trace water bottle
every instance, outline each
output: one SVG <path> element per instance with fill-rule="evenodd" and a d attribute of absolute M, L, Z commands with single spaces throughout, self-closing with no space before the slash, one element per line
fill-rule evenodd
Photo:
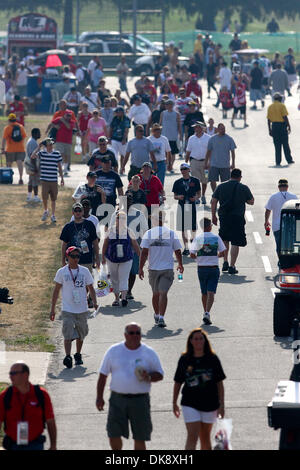
<path fill-rule="evenodd" d="M 183 274 L 182 273 L 178 273 L 178 282 L 183 282 Z"/>
<path fill-rule="evenodd" d="M 208 179 L 209 170 L 207 169 L 205 169 L 204 172 L 205 178 Z"/>
<path fill-rule="evenodd" d="M 268 236 L 270 235 L 270 225 L 268 224 L 266 228 L 266 230 L 265 235 Z"/>

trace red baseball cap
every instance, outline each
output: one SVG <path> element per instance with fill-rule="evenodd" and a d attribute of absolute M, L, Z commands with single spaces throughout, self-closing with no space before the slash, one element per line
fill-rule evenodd
<path fill-rule="evenodd" d="M 72 252 L 77 251 L 80 253 L 81 253 L 81 249 L 75 246 L 73 246 L 69 247 L 66 251 L 66 256 L 67 256 L 72 253 Z"/>

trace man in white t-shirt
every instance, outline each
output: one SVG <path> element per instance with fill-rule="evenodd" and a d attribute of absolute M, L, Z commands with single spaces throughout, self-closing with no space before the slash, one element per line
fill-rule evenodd
<path fill-rule="evenodd" d="M 149 279 L 149 283 L 152 289 L 153 294 L 152 299 L 152 303 L 154 310 L 154 316 L 155 324 L 161 327 L 166 327 L 164 319 L 168 300 L 167 295 L 174 279 L 174 265 L 173 254 L 174 252 L 178 263 L 177 271 L 182 274 L 184 270 L 182 262 L 181 244 L 175 232 L 171 230 L 163 225 L 165 216 L 164 211 L 158 210 L 158 214 L 152 211 L 151 219 L 153 227 L 144 234 L 140 247 L 142 248 L 140 259 L 139 274 L 140 279 L 144 280 L 144 266 L 148 258 Z"/>
<path fill-rule="evenodd" d="M 171 148 L 168 139 L 164 136 L 161 135 L 162 128 L 159 123 L 154 123 L 151 129 L 152 135 L 147 138 L 152 142 L 154 149 L 154 153 L 156 158 L 157 166 L 157 171 L 156 175 L 160 180 L 163 186 L 164 186 L 165 175 L 166 171 L 166 161 L 171 158 Z"/>
<path fill-rule="evenodd" d="M 232 73 L 226 62 L 224 61 L 221 65 L 221 67 L 219 73 L 218 78 L 220 85 L 220 92 L 224 86 L 228 89 L 226 90 L 231 90 L 231 85 Z M 217 103 L 213 106 L 218 107 L 220 103 L 220 99 L 218 95 L 218 98 Z"/>
<path fill-rule="evenodd" d="M 210 313 L 214 300 L 220 274 L 219 267 L 218 258 L 223 256 L 226 249 L 226 247 L 219 235 L 211 234 L 212 224 L 210 218 L 204 218 L 202 222 L 203 228 L 203 232 L 194 239 L 190 251 L 191 258 L 196 259 L 198 266 L 198 275 L 202 296 L 202 302 L 204 310 L 203 322 L 207 325 L 211 325 Z"/>
<path fill-rule="evenodd" d="M 205 174 L 205 159 L 210 138 L 205 132 L 206 126 L 204 122 L 198 121 L 192 126 L 195 132 L 188 140 L 186 151 L 186 163 L 190 160 L 191 174 L 194 177 L 198 178 L 202 186 L 202 190 L 201 203 L 206 204 L 205 194 L 207 186 L 207 178 Z"/>
<path fill-rule="evenodd" d="M 79 365 L 83 364 L 81 353 L 83 342 L 88 333 L 88 326 L 87 322 L 88 308 L 86 292 L 86 287 L 88 290 L 92 299 L 94 310 L 98 308 L 95 291 L 93 285 L 93 279 L 87 267 L 79 266 L 79 261 L 81 249 L 75 246 L 71 246 L 66 251 L 67 264 L 58 270 L 54 278 L 55 286 L 53 291 L 50 316 L 50 320 L 54 322 L 55 316 L 55 308 L 58 298 L 60 290 L 62 289 L 62 321 L 63 319 L 62 332 L 64 337 L 65 357 L 62 363 L 68 368 L 72 368 L 73 363 L 71 355 L 71 350 L 72 340 L 76 338 L 76 354 L 74 355 L 75 365 Z"/>
<path fill-rule="evenodd" d="M 129 119 L 133 120 L 134 127 L 135 126 L 139 124 L 144 126 L 144 134 L 145 136 L 146 126 L 147 125 L 150 115 L 151 117 L 151 112 L 149 108 L 146 104 L 142 102 L 142 98 L 138 95 L 136 95 L 134 99 L 133 105 L 130 108 L 128 114 Z"/>
<path fill-rule="evenodd" d="M 152 382 L 157 382 L 163 379 L 164 373 L 158 356 L 152 348 L 141 343 L 141 326 L 133 322 L 125 326 L 125 341 L 111 346 L 106 352 L 100 366 L 97 387 L 96 407 L 101 412 L 104 408 L 104 403 L 103 395 L 108 375 L 111 374 L 109 407 L 107 425 L 107 430 L 112 450 L 122 450 L 122 436 L 128 439 L 129 435 L 128 420 L 130 423 L 134 441 L 134 450 L 146 450 L 145 441 L 150 441 L 152 429 L 149 394 Z"/>
<path fill-rule="evenodd" d="M 276 251 L 279 256 L 280 246 L 279 244 L 280 240 L 280 218 L 281 208 L 286 201 L 299 198 L 295 194 L 288 192 L 288 179 L 280 179 L 278 183 L 278 187 L 279 191 L 273 194 L 269 199 L 265 207 L 265 223 L 264 225 L 265 229 L 269 231 L 270 227 L 269 218 L 272 211 L 272 228 L 276 244 Z"/>

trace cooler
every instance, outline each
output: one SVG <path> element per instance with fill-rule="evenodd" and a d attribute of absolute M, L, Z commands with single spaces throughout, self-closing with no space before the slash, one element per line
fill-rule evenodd
<path fill-rule="evenodd" d="M 0 168 L 0 184 L 12 184 L 13 182 L 13 176 L 14 172 L 12 169 L 12 168 L 7 167 L 4 167 Z"/>
<path fill-rule="evenodd" d="M 300 382 L 290 381 L 280 381 L 277 386 L 273 399 L 268 405 L 268 423 L 270 427 L 277 428 L 283 428 L 300 429 Z"/>

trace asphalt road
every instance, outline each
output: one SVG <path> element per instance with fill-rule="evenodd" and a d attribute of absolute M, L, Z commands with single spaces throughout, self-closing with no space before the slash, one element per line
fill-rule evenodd
<path fill-rule="evenodd" d="M 279 432 L 268 427 L 267 416 L 267 405 L 272 397 L 278 380 L 288 379 L 292 364 L 291 338 L 274 338 L 272 330 L 273 286 L 272 279 L 277 269 L 274 236 L 266 237 L 264 233 L 264 206 L 269 196 L 276 191 L 278 178 L 288 177 L 291 191 L 300 194 L 299 179 L 299 147 L 298 131 L 300 124 L 300 115 L 297 109 L 299 97 L 294 88 L 293 97 L 286 99 L 292 130 L 290 142 L 295 165 L 276 168 L 272 140 L 267 133 L 266 110 L 271 98 L 266 99 L 266 108 L 248 112 L 248 129 L 242 129 L 243 121 L 236 121 L 236 127 L 232 129 L 229 119 L 224 120 L 228 134 L 233 137 L 237 145 L 235 165 L 243 170 L 243 182 L 249 186 L 255 196 L 255 205 L 247 208 L 247 247 L 241 250 L 237 265 L 240 274 L 233 276 L 222 273 L 212 313 L 213 324 L 205 328 L 212 344 L 222 363 L 227 378 L 224 383 L 226 416 L 233 419 L 232 447 L 237 450 L 269 450 L 278 448 Z M 107 386 L 105 396 L 105 410 L 101 413 L 95 408 L 96 388 L 99 365 L 104 353 L 111 344 L 122 341 L 124 328 L 128 322 L 135 321 L 142 325 L 143 341 L 155 349 L 159 355 L 165 372 L 164 381 L 152 385 L 151 397 L 153 425 L 152 439 L 147 449 L 184 449 L 185 439 L 185 427 L 182 417 L 176 419 L 172 412 L 172 399 L 173 377 L 179 356 L 184 349 L 188 333 L 194 328 L 202 325 L 202 313 L 200 293 L 195 263 L 185 257 L 184 264 L 184 282 L 179 284 L 176 279 L 170 291 L 165 330 L 154 327 L 151 303 L 151 290 L 147 280 L 137 280 L 134 290 L 135 299 L 124 309 L 111 307 L 112 294 L 101 301 L 101 315 L 89 321 L 90 332 L 84 343 L 83 352 L 84 365 L 67 371 L 62 364 L 64 354 L 60 319 L 56 320 L 53 327 L 57 336 L 58 348 L 51 361 L 46 385 L 53 399 L 58 429 L 58 448 L 63 449 L 109 449 L 105 428 L 107 416 L 109 391 Z M 211 106 L 216 100 L 206 99 L 206 86 L 204 86 L 204 110 L 207 118 L 212 116 L 217 124 L 222 121 L 221 111 Z M 166 177 L 167 205 L 172 206 L 172 183 L 180 176 L 178 159 L 175 166 L 177 174 Z M 76 165 L 67 184 L 74 187 L 80 178 L 83 182 L 86 169 Z M 132 449 L 133 442 L 124 440 L 124 449 Z M 107 85 L 115 90 L 115 79 L 107 80 Z M 211 207 L 207 205 L 204 212 L 209 215 Z M 212 192 L 208 187 L 208 202 Z"/>

